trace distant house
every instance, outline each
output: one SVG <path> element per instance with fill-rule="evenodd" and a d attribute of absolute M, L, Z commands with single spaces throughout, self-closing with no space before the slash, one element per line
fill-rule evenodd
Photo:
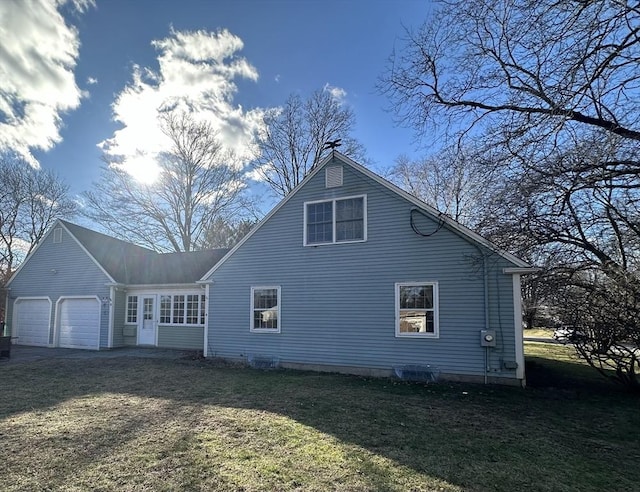
<path fill-rule="evenodd" d="M 447 378 L 518 384 L 524 382 L 520 276 L 532 270 L 528 264 L 504 251 L 336 151 L 322 162 L 233 249 L 186 253 L 160 254 L 59 220 L 10 280 L 7 323 L 19 344 L 100 349 L 130 345 L 201 349 L 206 356 L 245 361 L 255 359 L 277 361 L 281 366 L 386 376 L 399 368 L 424 368 Z"/>
<path fill-rule="evenodd" d="M 336 151 L 313 170 L 302 183 L 266 216 L 250 233 L 203 277 L 208 289 L 209 309 L 204 349 L 206 357 L 273 360 L 289 367 L 389 376 L 395 368 L 420 366 L 449 378 L 518 383 L 524 380 L 520 275 L 531 270 L 527 263 L 497 248 L 491 243 Z"/>
<path fill-rule="evenodd" d="M 54 347 L 101 349 L 131 345 L 194 349 L 203 348 L 206 304 L 205 289 L 196 281 L 229 250 L 214 250 L 186 253 L 161 254 L 90 230 L 59 219 L 8 282 L 7 325 L 17 344 Z"/>

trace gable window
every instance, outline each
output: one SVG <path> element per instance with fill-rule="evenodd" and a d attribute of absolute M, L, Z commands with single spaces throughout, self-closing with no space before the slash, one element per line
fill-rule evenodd
<path fill-rule="evenodd" d="M 305 203 L 304 228 L 304 245 L 310 245 L 329 244 L 362 241 L 366 241 L 366 195 L 347 198 Z"/>
<path fill-rule="evenodd" d="M 280 287 L 251 287 L 251 332 L 280 332 Z"/>
<path fill-rule="evenodd" d="M 138 300 L 138 296 L 127 296 L 127 306 L 126 319 L 126 323 L 137 323 Z"/>
<path fill-rule="evenodd" d="M 438 311 L 438 286 L 436 282 L 417 282 L 413 283 L 396 283 L 396 337 L 411 337 L 438 338 L 439 334 Z"/>

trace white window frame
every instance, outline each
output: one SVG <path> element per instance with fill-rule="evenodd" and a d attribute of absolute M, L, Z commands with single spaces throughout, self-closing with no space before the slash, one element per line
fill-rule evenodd
<path fill-rule="evenodd" d="M 161 310 L 162 296 L 170 297 L 170 322 L 160 322 L 160 316 L 158 317 L 160 325 L 164 326 L 185 327 L 201 327 L 205 325 L 205 320 L 201 317 L 202 307 L 204 306 L 206 311 L 206 296 L 200 292 L 176 292 L 172 293 L 160 293 L 160 298 L 158 308 L 161 314 Z M 197 303 L 198 301 L 197 311 L 198 323 L 187 323 L 188 315 L 188 307 L 189 305 L 188 296 L 198 296 Z M 175 307 L 176 297 L 181 296 L 184 298 L 182 310 L 182 316 L 183 322 L 180 323 L 174 322 Z"/>
<path fill-rule="evenodd" d="M 146 291 L 142 292 L 137 292 L 133 294 L 128 294 L 125 306 L 125 324 L 130 325 L 137 325 L 142 318 L 143 303 L 139 300 L 146 295 L 156 295 L 157 299 L 155 308 L 155 315 L 157 316 L 158 324 L 162 326 L 181 327 L 204 327 L 206 324 L 206 317 L 202 315 L 206 313 L 207 305 L 207 300 L 206 295 L 201 292 L 195 291 L 159 291 L 149 292 Z M 198 296 L 198 305 L 197 309 L 198 315 L 198 323 L 187 323 L 188 303 L 188 296 Z M 174 305 L 176 296 L 184 296 L 184 303 L 182 309 L 183 323 L 174 323 Z M 129 297 L 138 297 L 137 314 L 137 322 L 128 322 L 128 309 Z M 162 297 L 169 297 L 170 301 L 169 316 L 170 322 L 161 322 L 162 310 Z"/>
<path fill-rule="evenodd" d="M 367 241 L 368 230 L 367 215 L 367 194 L 358 195 L 338 197 L 330 199 L 317 200 L 304 202 L 303 211 L 303 246 L 317 246 L 335 244 L 346 244 L 363 242 Z M 353 199 L 358 199 L 362 197 L 363 203 L 363 239 L 346 240 L 338 241 L 336 238 L 336 202 Z M 313 205 L 321 203 L 328 203 L 332 202 L 332 241 L 312 243 L 308 243 L 307 232 L 307 209 L 308 205 Z"/>
<path fill-rule="evenodd" d="M 134 326 L 138 324 L 139 316 L 138 312 L 140 308 L 140 298 L 138 294 L 129 294 L 126 296 L 125 309 L 125 325 L 134 325 Z M 135 321 L 129 321 L 129 300 L 132 298 L 136 298 L 136 307 L 134 313 L 135 317 Z"/>
<path fill-rule="evenodd" d="M 255 333 L 280 333 L 282 324 L 281 311 L 281 286 L 252 286 L 250 293 L 250 332 Z M 277 290 L 277 328 L 258 328 L 254 327 L 254 292 L 257 290 Z"/>
<path fill-rule="evenodd" d="M 58 244 L 62 243 L 63 234 L 62 233 L 62 227 L 58 227 L 53 230 L 53 242 L 54 244 Z"/>
<path fill-rule="evenodd" d="M 435 339 L 439 338 L 439 295 L 438 282 L 434 281 L 416 281 L 414 282 L 400 282 L 395 284 L 395 336 L 401 338 L 428 338 Z M 418 287 L 420 286 L 431 286 L 433 291 L 433 309 L 434 331 L 433 333 L 426 332 L 420 333 L 408 333 L 400 332 L 400 287 Z"/>

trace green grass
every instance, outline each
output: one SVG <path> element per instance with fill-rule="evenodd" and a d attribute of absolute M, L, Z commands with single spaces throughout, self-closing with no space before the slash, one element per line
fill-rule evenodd
<path fill-rule="evenodd" d="M 578 357 L 572 345 L 568 345 L 552 343 L 526 342 L 525 347 L 527 362 L 527 378 L 530 385 L 536 386 L 583 390 L 594 392 L 603 392 L 607 393 L 619 391 L 620 389 L 592 368 L 583 360 Z"/>
<path fill-rule="evenodd" d="M 289 371 L 258 371 L 193 360 L 179 361 L 123 358 L 113 359 L 39 361 L 26 364 L 3 364 L 0 382 L 0 489 L 5 490 L 285 490 L 382 490 L 499 490 L 633 490 L 640 484 L 640 401 L 612 387 L 594 386 L 594 391 L 568 386 L 548 387 L 543 380 L 528 390 L 458 384 L 423 385 L 337 375 Z M 561 371 L 572 365 L 585 369 L 563 346 L 543 347 L 527 344 L 534 370 Z"/>
<path fill-rule="evenodd" d="M 534 328 L 530 329 L 524 329 L 523 331 L 524 337 L 547 338 L 552 338 L 554 330 L 547 328 Z"/>

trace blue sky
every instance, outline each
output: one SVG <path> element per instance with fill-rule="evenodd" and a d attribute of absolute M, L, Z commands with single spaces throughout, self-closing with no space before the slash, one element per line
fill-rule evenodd
<path fill-rule="evenodd" d="M 282 105 L 290 93 L 297 92 L 304 96 L 324 87 L 335 92 L 355 113 L 357 121 L 356 136 L 364 145 L 375 169 L 381 170 L 391 165 L 399 154 L 416 154 L 413 130 L 395 126 L 386 98 L 376 93 L 375 85 L 394 47 L 400 46 L 405 27 L 416 27 L 428 17 L 431 3 L 425 0 L 179 0 L 1 0 L 0 23 L 4 47 L 0 49 L 0 147 L 16 149 L 35 164 L 54 170 L 69 184 L 74 195 L 88 189 L 99 174 L 102 152 L 127 155 L 153 155 L 154 131 L 149 121 L 160 100 L 194 97 L 196 107 L 216 120 L 223 140 L 233 148 L 247 148 L 246 137 L 257 125 L 261 111 Z M 142 160 L 131 159 L 131 166 L 137 166 Z"/>

